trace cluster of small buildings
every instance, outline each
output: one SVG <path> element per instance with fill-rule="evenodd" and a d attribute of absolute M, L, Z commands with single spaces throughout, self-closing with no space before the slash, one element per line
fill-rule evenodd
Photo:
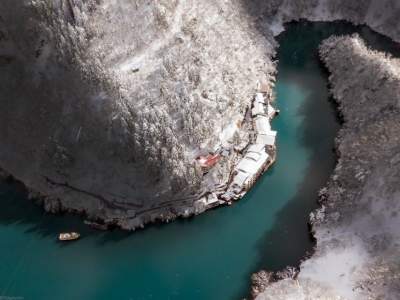
<path fill-rule="evenodd" d="M 272 147 L 275 146 L 275 143 L 277 132 L 272 130 L 271 127 L 270 122 L 273 118 L 278 112 L 272 106 L 269 102 L 265 103 L 264 97 L 261 93 L 257 93 L 254 102 L 252 112 L 252 116 L 254 125 L 254 129 L 256 134 L 256 144 L 261 144 Z"/>
<path fill-rule="evenodd" d="M 273 163 L 274 157 L 272 157 L 268 154 L 267 150 L 275 151 L 275 144 L 277 132 L 271 129 L 270 121 L 278 112 L 272 107 L 268 101 L 266 102 L 262 93 L 257 93 L 253 103 L 253 106 L 251 112 L 255 137 L 255 143 L 251 144 L 246 151 L 244 156 L 240 161 L 235 168 L 233 179 L 226 192 L 220 197 L 226 201 L 235 200 L 241 198 L 246 192 L 250 188 L 269 165 Z"/>
<path fill-rule="evenodd" d="M 167 222 L 177 217 L 189 217 L 193 215 L 197 215 L 209 209 L 226 204 L 230 205 L 232 201 L 242 198 L 245 194 L 268 167 L 274 162 L 276 150 L 275 144 L 277 132 L 271 129 L 270 122 L 278 112 L 265 99 L 263 93 L 257 93 L 252 106 L 250 113 L 253 131 L 250 139 L 243 142 L 230 148 L 222 143 L 216 146 L 210 152 L 205 151 L 197 156 L 196 162 L 202 169 L 205 175 L 224 157 L 230 157 L 231 152 L 234 151 L 243 155 L 230 175 L 228 182 L 221 182 L 216 187 L 215 185 L 210 189 L 202 191 L 199 195 L 194 195 L 186 198 L 171 200 L 174 204 L 173 208 L 167 205 L 162 208 L 157 208 L 143 216 L 137 216 L 130 220 L 129 227 L 143 227 L 144 223 L 160 220 Z"/>

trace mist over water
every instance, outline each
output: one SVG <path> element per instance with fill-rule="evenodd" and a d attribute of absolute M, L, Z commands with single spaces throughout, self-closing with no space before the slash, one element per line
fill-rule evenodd
<path fill-rule="evenodd" d="M 246 295 L 249 289 L 250 274 L 261 269 L 278 270 L 288 265 L 298 265 L 300 259 L 314 247 L 307 228 L 308 214 L 317 207 L 317 192 L 325 183 L 334 167 L 335 159 L 333 151 L 334 139 L 339 127 L 333 104 L 329 99 L 327 76 L 318 59 L 317 47 L 322 40 L 333 34 L 349 33 L 357 31 L 375 47 L 396 51 L 388 40 L 363 27 L 355 27 L 345 23 L 293 23 L 278 38 L 280 45 L 277 59 L 279 59 L 275 106 L 281 110 L 281 114 L 273 122 L 273 128 L 278 131 L 278 158 L 274 167 L 267 172 L 245 198 L 231 207 L 220 208 L 189 220 L 182 220 L 166 225 L 157 225 L 131 234 L 117 230 L 110 232 L 97 232 L 83 225 L 80 217 L 47 215 L 30 201 L 20 185 L 7 182 L 0 183 L 0 295 L 28 299 L 235 299 Z M 60 243 L 55 239 L 60 231 L 78 230 L 82 235 L 82 240 L 70 243 Z"/>

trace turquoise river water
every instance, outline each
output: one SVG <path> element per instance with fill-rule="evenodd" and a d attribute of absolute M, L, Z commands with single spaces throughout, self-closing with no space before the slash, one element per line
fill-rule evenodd
<path fill-rule="evenodd" d="M 251 273 L 261 269 L 278 270 L 288 265 L 298 265 L 300 260 L 314 246 L 309 234 L 307 223 L 310 211 L 316 208 L 317 192 L 325 183 L 334 167 L 335 157 L 333 152 L 334 138 L 339 127 L 332 102 L 328 101 L 327 76 L 318 59 L 317 47 L 321 40 L 335 33 L 347 33 L 358 31 L 369 41 L 380 49 L 396 50 L 389 41 L 363 27 L 354 27 L 344 23 L 291 23 L 285 32 L 279 36 L 280 48 L 278 54 L 279 64 L 276 90 L 277 98 L 276 105 L 282 112 L 273 122 L 273 126 L 279 133 L 277 163 L 260 180 L 244 199 L 231 207 L 223 207 L 189 220 L 181 220 L 168 225 L 159 225 L 131 234 L 117 230 L 110 232 L 99 232 L 86 227 L 79 217 L 48 215 L 28 200 L 22 187 L 18 183 L 0 182 L 0 294 L 0 298 L 15 297 L 19 299 L 80 299 L 91 300 L 130 299 L 135 300 L 146 299 L 239 299 L 248 295 Z M 56 241 L 57 233 L 68 230 L 78 230 L 84 238 L 76 242 L 63 244 Z"/>

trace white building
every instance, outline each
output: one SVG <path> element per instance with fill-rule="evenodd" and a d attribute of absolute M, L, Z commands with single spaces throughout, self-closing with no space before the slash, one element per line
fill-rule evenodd
<path fill-rule="evenodd" d="M 253 144 L 248 150 L 246 154 L 236 167 L 235 169 L 236 175 L 233 180 L 232 187 L 233 185 L 234 190 L 237 190 L 237 187 L 240 187 L 239 191 L 241 191 L 260 171 L 267 162 L 269 155 L 265 151 L 265 145 L 259 144 Z"/>
<path fill-rule="evenodd" d="M 248 153 L 253 152 L 260 153 L 264 151 L 265 149 L 265 145 L 257 143 L 256 144 L 252 144 L 249 148 L 247 152 Z"/>
<path fill-rule="evenodd" d="M 266 134 L 271 131 L 271 127 L 270 125 L 269 118 L 265 116 L 257 116 L 254 121 L 254 124 L 256 133 L 261 134 Z"/>
<path fill-rule="evenodd" d="M 242 191 L 247 188 L 253 183 L 257 176 L 261 173 L 268 162 L 269 156 L 266 150 L 266 146 L 273 146 L 275 143 L 277 132 L 271 129 L 270 120 L 276 114 L 276 110 L 266 101 L 262 93 L 257 93 L 253 105 L 251 112 L 253 119 L 253 124 L 256 135 L 256 143 L 249 146 L 249 147 L 244 156 L 235 168 L 234 178 L 227 192 L 222 195 L 222 199 L 230 200 L 231 199 L 237 199 Z"/>
<path fill-rule="evenodd" d="M 243 188 L 245 186 L 246 182 L 249 177 L 250 176 L 246 173 L 239 171 L 237 175 L 234 177 L 232 185 L 235 186 L 239 186 L 237 187 Z"/>
<path fill-rule="evenodd" d="M 276 138 L 277 132 L 275 131 L 271 131 L 265 134 L 258 134 L 256 138 L 256 142 L 257 144 L 261 144 L 269 146 L 274 146 L 276 142 Z"/>

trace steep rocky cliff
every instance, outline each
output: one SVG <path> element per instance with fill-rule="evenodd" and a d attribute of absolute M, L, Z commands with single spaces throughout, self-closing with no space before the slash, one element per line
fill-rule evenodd
<path fill-rule="evenodd" d="M 95 0 L 21 1 L 5 0 L 0 2 L 0 53 L 1 103 L 3 108 L 0 112 L 0 167 L 27 185 L 32 191 L 32 196 L 42 199 L 47 210 L 69 209 L 86 212 L 90 216 L 102 219 L 121 219 L 173 199 L 201 192 L 211 183 L 202 181 L 201 173 L 194 163 L 197 154 L 213 150 L 225 137 L 224 130 L 243 117 L 260 81 L 269 82 L 275 68 L 269 59 L 274 49 L 267 40 L 254 29 L 239 1 L 131 1 Z M 217 167 L 219 173 L 229 173 L 231 166 L 225 159 Z"/>

